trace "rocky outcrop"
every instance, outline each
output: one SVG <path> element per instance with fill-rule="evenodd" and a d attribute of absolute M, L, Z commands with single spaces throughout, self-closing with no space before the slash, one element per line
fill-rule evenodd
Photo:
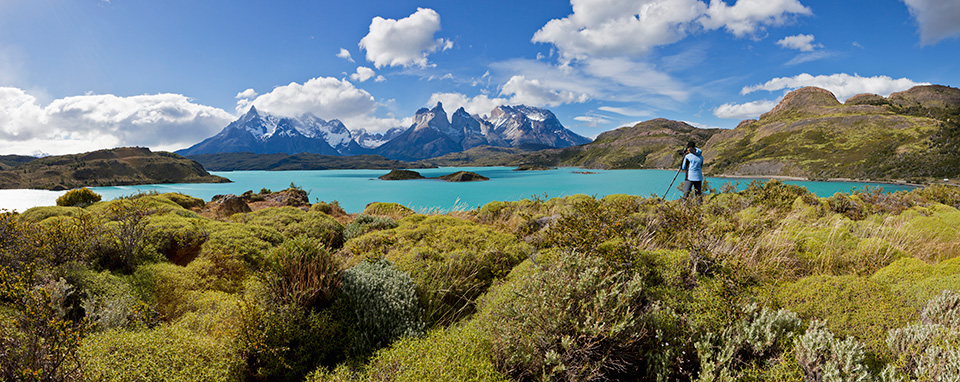
<path fill-rule="evenodd" d="M 377 178 L 383 180 L 400 180 L 421 179 L 425 178 L 419 173 L 415 171 L 409 170 L 396 169 L 391 171 L 388 173 Z"/>
<path fill-rule="evenodd" d="M 440 176 L 439 179 L 450 182 L 466 182 L 481 181 L 485 181 L 489 180 L 489 178 L 478 174 L 473 172 L 463 171 L 459 171 L 454 173 L 446 175 Z"/>

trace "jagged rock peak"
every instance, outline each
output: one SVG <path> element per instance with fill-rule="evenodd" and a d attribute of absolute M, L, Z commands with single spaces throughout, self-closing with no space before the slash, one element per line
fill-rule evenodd
<path fill-rule="evenodd" d="M 833 93 L 825 89 L 814 87 L 803 87 L 787 94 L 780 103 L 769 112 L 762 115 L 761 119 L 781 112 L 802 110 L 810 108 L 839 106 L 841 105 Z"/>

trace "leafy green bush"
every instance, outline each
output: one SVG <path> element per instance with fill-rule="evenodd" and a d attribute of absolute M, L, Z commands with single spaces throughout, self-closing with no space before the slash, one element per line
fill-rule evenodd
<path fill-rule="evenodd" d="M 94 334 L 84 339 L 79 355 L 84 367 L 85 376 L 91 380 L 108 381 L 150 380 L 155 381 L 230 381 L 235 379 L 231 374 L 236 368 L 236 356 L 229 343 L 221 341 L 214 337 L 194 332 L 175 326 L 167 325 L 154 329 L 131 331 L 110 331 Z"/>
<path fill-rule="evenodd" d="M 27 221 L 36 222 L 40 222 L 52 217 L 64 216 L 75 217 L 80 214 L 81 208 L 79 207 L 51 206 L 42 206 L 40 207 L 34 207 L 27 210 L 20 214 L 21 218 Z"/>
<path fill-rule="evenodd" d="M 264 284 L 279 305 L 291 304 L 306 308 L 328 305 L 332 301 L 334 294 L 339 287 L 338 273 L 341 269 L 339 258 L 335 257 L 331 252 L 316 240 L 302 236 L 288 240 L 270 251 L 264 262 Z"/>
<path fill-rule="evenodd" d="M 84 207 L 100 201 L 102 196 L 85 187 L 80 189 L 70 190 L 56 200 L 57 206 L 67 206 Z"/>
<path fill-rule="evenodd" d="M 329 215 L 313 212 L 307 212 L 295 207 L 287 206 L 267 208 L 244 214 L 238 214 L 233 217 L 242 223 L 273 228 L 288 238 L 299 236 L 305 236 L 320 240 L 326 246 L 330 248 L 339 248 L 343 242 L 343 226 Z"/>
<path fill-rule="evenodd" d="M 604 265 L 600 258 L 562 253 L 539 268 L 525 267 L 515 272 L 519 273 L 497 289 L 485 303 L 480 317 L 490 335 L 494 358 L 500 370 L 517 379 L 569 380 L 574 381 L 599 380 L 614 380 L 628 376 L 645 375 L 651 380 L 665 381 L 671 379 L 671 344 L 676 344 L 678 331 L 670 330 L 668 323 L 676 320 L 671 312 L 649 301 L 643 290 L 644 281 L 640 275 L 614 270 Z"/>
<path fill-rule="evenodd" d="M 328 203 L 320 201 L 316 203 L 311 206 L 311 211 L 324 213 L 333 217 L 337 217 L 346 216 L 347 214 L 341 207 L 337 201 L 335 201 Z"/>
<path fill-rule="evenodd" d="M 814 320 L 803 335 L 796 341 L 796 359 L 803 369 L 806 381 L 868 382 L 875 379 L 866 365 L 866 356 L 865 347 L 851 336 L 843 340 L 837 339 L 826 327 L 822 321 Z"/>
<path fill-rule="evenodd" d="M 131 279 L 138 292 L 141 299 L 149 304 L 159 315 L 161 319 L 170 321 L 178 318 L 186 311 L 191 293 L 202 288 L 201 276 L 190 269 L 166 262 L 150 264 L 139 267 Z"/>
<path fill-rule="evenodd" d="M 199 208 L 203 207 L 206 204 L 204 200 L 199 198 L 193 197 L 185 194 L 179 193 L 174 193 L 167 193 L 159 194 L 158 196 L 169 200 L 186 209 Z"/>
<path fill-rule="evenodd" d="M 294 305 L 283 305 L 266 309 L 262 306 L 250 301 L 244 301 L 239 311 L 239 325 L 237 347 L 242 364 L 240 374 L 249 380 L 282 381 L 302 381 L 305 375 L 316 369 L 318 365 L 333 366 L 343 359 L 348 339 L 342 320 L 334 317 L 336 312 L 326 310 L 317 312 Z"/>
<path fill-rule="evenodd" d="M 901 380 L 896 376 L 903 376 L 912 381 L 943 381 L 960 379 L 960 316 L 960 293 L 953 291 L 945 291 L 928 302 L 921 313 L 921 322 L 902 328 L 890 330 L 887 342 L 894 358 L 884 371 L 886 375 L 892 376 L 892 380 Z"/>
<path fill-rule="evenodd" d="M 928 185 L 928 186 L 915 190 L 911 191 L 911 193 L 916 193 L 921 197 L 934 202 L 944 204 L 956 208 L 960 208 L 960 188 L 955 186 L 943 185 Z"/>
<path fill-rule="evenodd" d="M 423 326 L 415 287 L 410 277 L 405 273 L 398 270 L 386 260 L 373 261 L 364 261 L 341 273 L 341 293 L 338 298 L 342 300 L 350 319 L 355 325 L 351 338 L 351 353 L 360 356 L 368 354 L 402 337 L 413 337 L 421 335 Z"/>
<path fill-rule="evenodd" d="M 81 364 L 75 359 L 81 340 L 89 328 L 83 323 L 66 318 L 66 301 L 74 291 L 63 279 L 37 284 L 39 280 L 34 279 L 34 267 L 31 263 L 18 273 L 0 264 L 0 380 L 9 381 L 82 381 Z"/>
<path fill-rule="evenodd" d="M 804 319 L 822 319 L 832 332 L 845 336 L 852 336 L 863 342 L 874 352 L 881 353 L 885 348 L 884 340 L 889 329 L 899 327 L 908 322 L 915 312 L 885 286 L 869 279 L 855 276 L 812 276 L 780 287 L 775 294 L 781 305 L 795 311 Z"/>
<path fill-rule="evenodd" d="M 202 219 L 198 218 L 189 218 L 173 214 L 154 214 L 146 217 L 147 231 L 145 241 L 158 255 L 162 256 L 176 264 L 184 266 L 197 257 L 204 242 L 209 238 L 209 234 Z"/>
<path fill-rule="evenodd" d="M 787 349 L 792 345 L 793 340 L 800 328 L 800 320 L 794 313 L 783 309 L 776 311 L 765 308 L 761 309 L 753 305 L 746 308 L 746 316 L 725 329 L 719 334 L 709 333 L 696 343 L 700 364 L 699 380 L 704 382 L 717 381 L 738 381 L 746 379 L 744 369 L 766 369 L 771 364 L 778 362 Z"/>
<path fill-rule="evenodd" d="M 344 226 L 344 239 L 349 240 L 360 236 L 368 232 L 376 230 L 382 230 L 396 228 L 399 224 L 394 220 L 388 217 L 374 216 L 364 214 L 360 214 L 351 222 Z"/>
<path fill-rule="evenodd" d="M 367 205 L 363 212 L 364 214 L 378 216 L 385 216 L 397 220 L 415 213 L 413 210 L 408 207 L 396 203 L 374 202 Z"/>
<path fill-rule="evenodd" d="M 421 338 L 409 337 L 398 340 L 388 348 L 376 352 L 365 367 L 358 371 L 347 367 L 339 367 L 331 372 L 322 367 L 310 375 L 306 380 L 313 382 L 360 380 L 408 382 L 433 381 L 447 381 L 504 382 L 509 380 L 498 371 L 492 361 L 489 344 L 484 335 L 474 324 L 456 327 L 440 328 L 431 331 Z"/>
<path fill-rule="evenodd" d="M 397 228 L 370 233 L 351 240 L 343 250 L 353 256 L 355 262 L 359 259 L 376 259 L 383 258 L 392 261 L 399 270 L 409 273 L 417 287 L 420 302 L 424 308 L 424 317 L 430 325 L 451 323 L 473 312 L 475 301 L 495 280 L 504 276 L 530 252 L 529 247 L 510 235 L 504 234 L 484 226 L 448 216 L 429 216 L 418 215 L 402 220 Z"/>
<path fill-rule="evenodd" d="M 752 181 L 745 190 L 739 193 L 750 201 L 750 205 L 761 206 L 767 209 L 774 210 L 785 210 L 791 207 L 796 198 L 809 194 L 805 187 L 784 183 L 779 180 L 770 180 L 765 182 L 757 181 Z"/>

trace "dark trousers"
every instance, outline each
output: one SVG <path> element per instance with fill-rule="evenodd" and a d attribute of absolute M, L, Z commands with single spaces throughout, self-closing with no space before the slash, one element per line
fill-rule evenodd
<path fill-rule="evenodd" d="M 698 198 L 698 201 L 702 194 L 702 181 L 693 181 L 685 180 L 683 184 L 683 198 L 686 199 L 690 193 L 693 188 L 694 194 Z"/>

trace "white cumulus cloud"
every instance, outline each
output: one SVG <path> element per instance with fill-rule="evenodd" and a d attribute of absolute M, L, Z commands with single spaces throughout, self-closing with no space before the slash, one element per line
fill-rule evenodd
<path fill-rule="evenodd" d="M 238 93 L 235 97 L 237 99 L 248 99 L 256 97 L 258 94 L 254 89 L 250 88 Z"/>
<path fill-rule="evenodd" d="M 426 8 L 420 8 L 410 16 L 399 20 L 377 17 L 373 18 L 369 27 L 369 32 L 359 43 L 360 48 L 366 51 L 366 59 L 374 63 L 376 68 L 381 68 L 387 66 L 414 66 L 425 67 L 430 66 L 427 57 L 438 50 L 444 50 L 452 48 L 453 42 L 442 39 L 434 39 L 434 34 L 440 30 L 440 16 L 436 11 Z"/>
<path fill-rule="evenodd" d="M 796 0 L 737 0 L 735 4 L 731 6 L 720 0 L 711 0 L 705 16 L 699 20 L 702 25 L 709 29 L 723 28 L 738 37 L 742 37 L 758 32 L 766 26 L 779 26 L 785 24 L 793 15 L 811 15 L 813 11 Z"/>
<path fill-rule="evenodd" d="M 779 102 L 775 100 L 761 100 L 740 104 L 724 104 L 714 109 L 713 113 L 717 118 L 732 119 L 743 119 L 756 118 L 774 108 Z"/>
<path fill-rule="evenodd" d="M 953 0 L 903 0 L 919 27 L 920 36 L 922 45 L 930 45 L 935 44 L 944 39 L 954 37 L 960 36 L 960 2 Z"/>
<path fill-rule="evenodd" d="M 360 82 L 364 82 L 376 76 L 376 74 L 374 70 L 370 68 L 361 66 L 356 69 L 356 73 L 351 74 L 350 77 L 353 80 Z"/>
<path fill-rule="evenodd" d="M 813 35 L 803 34 L 797 34 L 799 35 L 789 36 L 784 38 L 776 42 L 777 45 L 787 49 L 792 49 L 807 52 L 811 52 L 818 48 L 822 48 L 822 44 L 814 44 L 813 42 L 815 38 Z"/>
<path fill-rule="evenodd" d="M 339 58 L 344 59 L 350 62 L 354 62 L 354 61 L 350 52 L 344 48 L 340 48 L 339 54 L 335 55 Z"/>
<path fill-rule="evenodd" d="M 557 90 L 547 86 L 537 79 L 528 79 L 521 75 L 512 76 L 501 88 L 501 95 L 506 95 L 510 96 L 510 104 L 523 104 L 531 106 L 555 106 L 563 104 L 587 102 L 591 98 L 585 93 L 577 93 L 565 90 Z"/>
<path fill-rule="evenodd" d="M 259 110 L 273 114 L 287 116 L 298 116 L 308 112 L 324 119 L 340 119 L 348 129 L 362 128 L 372 132 L 383 131 L 396 126 L 402 121 L 392 118 L 380 118 L 375 116 L 375 112 L 380 106 L 369 92 L 355 86 L 347 80 L 328 77 L 317 77 L 302 83 L 292 83 L 274 88 L 271 92 L 263 94 L 248 102 Z"/>
<path fill-rule="evenodd" d="M 808 15 L 813 13 L 797 0 L 739 0 L 731 6 L 720 0 L 711 0 L 709 5 L 699 0 L 571 0 L 573 13 L 565 18 L 551 20 L 533 35 L 532 41 L 556 45 L 565 61 L 590 57 L 633 56 L 646 54 L 653 47 L 671 44 L 700 29 L 714 30 L 723 28 L 737 37 L 742 37 L 762 31 L 765 26 L 780 26 L 795 15 Z"/>
<path fill-rule="evenodd" d="M 39 104 L 36 98 L 17 88 L 0 88 L 0 152 L 27 154 L 38 152 L 53 154 L 74 153 L 118 146 L 145 146 L 161 150 L 170 150 L 188 146 L 215 133 L 236 117 L 220 109 L 195 103 L 187 97 L 179 94 L 161 94 L 124 97 L 109 94 L 76 96 L 57 99 L 45 106 Z"/>
<path fill-rule="evenodd" d="M 865 93 L 871 93 L 886 96 L 894 92 L 901 91 L 920 85 L 926 85 L 930 83 L 919 83 L 906 78 L 894 79 L 888 76 L 862 77 L 856 74 L 852 75 L 841 73 L 830 75 L 821 75 L 815 76 L 805 73 L 792 77 L 782 77 L 772 79 L 763 84 L 743 87 L 740 94 L 746 94 L 761 90 L 772 91 L 791 90 L 806 86 L 816 86 L 830 91 L 841 101 L 858 94 Z"/>

